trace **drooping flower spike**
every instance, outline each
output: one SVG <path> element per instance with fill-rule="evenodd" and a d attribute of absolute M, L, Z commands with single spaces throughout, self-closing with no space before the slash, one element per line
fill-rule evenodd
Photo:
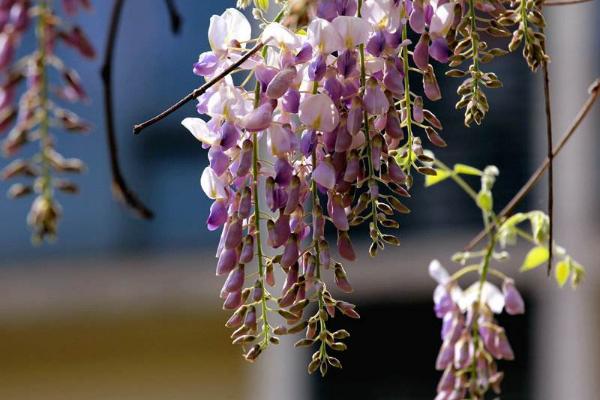
<path fill-rule="evenodd" d="M 335 298 L 324 272 L 330 269 L 334 284 L 343 293 L 353 290 L 341 261 L 354 261 L 357 256 L 351 237 L 352 227 L 368 223 L 371 242 L 369 253 L 373 256 L 387 245 L 399 245 L 399 240 L 391 231 L 400 227 L 394 215 L 410 212 L 403 202 L 409 195 L 414 172 L 433 178 L 438 172 L 432 152 L 426 149 L 426 143 L 445 148 L 441 122 L 428 108 L 428 103 L 443 97 L 435 75 L 441 62 L 456 65 L 468 58 L 473 60 L 470 77 L 458 92 L 465 95 L 459 105 L 467 106 L 467 121 L 480 123 L 488 107 L 479 86 L 498 87 L 496 75 L 480 73 L 478 64 L 502 52 L 486 49 L 479 37 L 475 8 L 500 19 L 511 12 L 474 1 L 344 0 L 302 0 L 285 2 L 274 21 L 265 17 L 270 1 L 255 1 L 254 17 L 261 23 L 262 33 L 253 39 L 249 23 L 239 11 L 230 9 L 212 18 L 209 30 L 211 51 L 201 54 L 192 72 L 209 80 L 227 69 L 241 57 L 249 56 L 236 71 L 248 76 L 240 85 L 228 76 L 199 97 L 197 111 L 208 119 L 188 118 L 182 123 L 208 150 L 210 164 L 202 175 L 201 184 L 208 197 L 214 200 L 207 223 L 210 230 L 223 229 L 217 252 L 217 275 L 227 275 L 221 294 L 225 309 L 234 311 L 226 326 L 236 329 L 231 339 L 244 347 L 245 358 L 252 362 L 282 334 L 306 333 L 296 346 L 318 346 L 307 369 L 325 374 L 329 367 L 340 367 L 342 363 L 329 352 L 345 350 L 346 331 L 329 332 L 326 322 L 338 312 L 352 318 L 359 318 L 354 305 Z M 511 280 L 507 279 L 503 285 L 506 301 L 497 287 L 484 282 L 480 290 L 470 289 L 464 292 L 449 281 L 440 286 L 439 317 L 452 313 L 452 324 L 473 325 L 464 319 L 471 313 L 490 329 L 494 325 L 493 314 L 505 309 L 511 313 L 521 313 L 525 307 Z M 456 382 L 457 370 L 465 366 L 470 344 L 467 331 L 459 331 L 445 347 L 438 366 L 453 367 L 446 377 Z M 495 348 L 482 348 L 496 358 L 510 358 L 508 343 L 498 328 L 491 329 Z M 501 378 L 486 358 L 487 385 L 495 384 Z M 456 390 L 443 386 L 444 396 L 465 396 L 460 382 Z M 276 283 L 274 269 L 282 269 L 285 279 Z M 452 69 L 450 76 L 466 76 L 467 72 Z M 260 47 L 260 53 L 251 54 L 250 43 Z M 249 7 L 250 0 L 239 0 L 239 7 Z M 276 327 L 272 322 L 281 317 L 286 323 Z M 337 235 L 331 244 L 327 228 Z M 261 150 L 261 142 L 267 145 L 269 152 Z"/>
<path fill-rule="evenodd" d="M 55 196 L 57 191 L 67 194 L 78 193 L 78 185 L 69 179 L 57 175 L 80 173 L 86 168 L 80 159 L 63 157 L 55 148 L 53 132 L 58 129 L 68 133 L 80 134 L 89 131 L 89 125 L 74 113 L 53 102 L 52 97 L 69 102 L 85 101 L 87 96 L 77 72 L 65 65 L 55 50 L 60 43 L 72 49 L 85 59 L 95 58 L 95 50 L 81 28 L 68 23 L 57 16 L 48 1 L 8 0 L 0 2 L 0 126 L 0 132 L 11 128 L 2 144 L 3 153 L 8 157 L 18 156 L 28 143 L 37 143 L 40 149 L 32 158 L 16 158 L 0 172 L 0 180 L 23 178 L 31 182 L 13 184 L 8 191 L 9 197 L 16 198 L 35 195 L 27 220 L 33 232 L 33 242 L 55 238 L 62 209 Z M 23 36 L 29 29 L 34 30 L 37 43 L 35 50 L 19 59 L 15 58 Z M 67 15 L 73 15 L 80 9 L 91 9 L 89 0 L 63 0 L 62 4 Z M 51 88 L 49 75 L 53 69 L 62 77 L 57 88 Z M 25 83 L 25 89 L 16 106 L 16 93 L 21 83 Z"/>

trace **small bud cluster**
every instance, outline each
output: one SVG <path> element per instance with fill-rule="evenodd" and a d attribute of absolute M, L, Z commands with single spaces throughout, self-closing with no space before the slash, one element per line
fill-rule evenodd
<path fill-rule="evenodd" d="M 465 108 L 465 125 L 469 127 L 473 121 L 480 126 L 489 109 L 489 104 L 483 88 L 501 88 L 502 83 L 495 73 L 482 71 L 481 64 L 489 63 L 496 57 L 515 51 L 524 40 L 523 55 L 532 71 L 536 71 L 541 64 L 550 60 L 545 52 L 545 37 L 543 33 L 545 22 L 541 10 L 542 0 L 521 0 L 511 2 L 508 8 L 503 2 L 483 2 L 475 0 L 456 3 L 455 15 L 463 15 L 454 26 L 448 37 L 448 41 L 453 54 L 450 58 L 450 67 L 457 67 L 468 60 L 470 64 L 467 70 L 453 69 L 445 73 L 451 77 L 468 77 L 458 88 L 457 92 L 461 98 L 456 105 L 457 109 Z M 492 37 L 512 37 L 507 50 L 489 47 L 482 34 Z M 513 33 L 507 28 L 517 24 L 517 28 Z"/>
<path fill-rule="evenodd" d="M 12 127 L 2 144 L 3 153 L 8 157 L 16 156 L 27 144 L 37 142 L 40 150 L 30 158 L 16 158 L 0 172 L 1 180 L 17 178 L 33 178 L 33 183 L 15 183 L 8 190 L 9 197 L 16 198 L 36 194 L 27 220 L 34 232 L 32 238 L 36 241 L 54 237 L 62 210 L 54 196 L 54 190 L 69 194 L 78 192 L 77 184 L 67 179 L 53 177 L 57 174 L 83 172 L 84 165 L 80 159 L 63 157 L 56 149 L 50 130 L 55 128 L 74 134 L 88 132 L 89 126 L 74 113 L 65 109 L 50 99 L 51 90 L 61 100 L 72 102 L 86 100 L 86 95 L 77 73 L 65 65 L 55 53 L 56 46 L 60 43 L 72 48 L 85 58 L 93 58 L 96 53 L 80 27 L 69 26 L 54 13 L 48 1 L 6 0 L 0 2 L 0 74 L 2 81 L 0 88 L 0 132 Z M 14 61 L 14 56 L 22 37 L 35 20 L 35 32 L 38 46 L 34 52 Z M 89 0 L 63 0 L 62 4 L 66 13 L 70 15 L 76 13 L 80 7 L 90 8 Z M 61 86 L 52 89 L 49 83 L 51 70 L 55 70 L 62 78 Z M 25 82 L 25 89 L 15 107 L 15 99 L 21 82 Z"/>

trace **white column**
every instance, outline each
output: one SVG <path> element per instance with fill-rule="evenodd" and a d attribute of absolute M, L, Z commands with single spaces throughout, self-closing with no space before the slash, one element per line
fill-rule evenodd
<path fill-rule="evenodd" d="M 600 349 L 598 335 L 600 325 L 597 308 L 600 297 L 597 289 L 599 280 L 597 250 L 598 225 L 593 222 L 598 215 L 597 158 L 595 154 L 599 141 L 597 137 L 598 121 L 594 116 L 599 114 L 600 106 L 596 105 L 588 120 L 583 124 L 555 162 L 555 239 L 588 268 L 589 276 L 580 289 L 574 292 L 569 287 L 559 290 L 553 282 L 539 282 L 543 287 L 539 292 L 537 313 L 532 334 L 534 355 L 533 362 L 535 398 L 544 400 L 589 399 L 597 398 L 600 390 Z M 587 96 L 587 86 L 598 76 L 598 33 L 596 27 L 599 8 L 595 1 L 587 4 L 547 8 L 546 13 L 549 22 L 548 39 L 549 50 L 552 60 L 550 69 L 555 140 L 564 132 Z M 537 122 L 536 137 L 537 149 L 545 149 L 545 122 L 541 105 L 541 115 L 535 117 Z M 543 103 L 542 93 L 537 98 L 539 103 Z"/>

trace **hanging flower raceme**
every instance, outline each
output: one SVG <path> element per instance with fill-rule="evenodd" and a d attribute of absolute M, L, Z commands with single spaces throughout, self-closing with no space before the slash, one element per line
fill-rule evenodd
<path fill-rule="evenodd" d="M 398 238 L 381 230 L 399 227 L 392 215 L 409 211 L 397 197 L 408 197 L 413 166 L 422 173 L 421 163 L 429 162 L 412 130 L 421 127 L 435 145 L 443 142 L 433 129 L 441 129 L 441 123 L 424 106 L 421 97 L 414 97 L 408 82 L 410 42 L 407 38 L 409 4 L 396 1 L 318 1 L 306 9 L 307 23 L 285 24 L 292 10 L 284 8 L 274 21 L 263 20 L 263 30 L 258 39 L 252 39 L 250 24 L 238 10 L 228 9 L 221 16 L 212 16 L 209 31 L 210 52 L 201 54 L 193 69 L 194 73 L 209 79 L 224 71 L 250 51 L 249 44 L 262 43 L 262 53 L 253 55 L 240 65 L 239 71 L 247 70 L 248 78 L 238 85 L 228 76 L 198 98 L 198 111 L 209 119 L 187 118 L 182 124 L 208 149 L 209 165 L 202 174 L 202 188 L 213 201 L 207 223 L 209 230 L 223 229 L 217 255 L 217 275 L 228 275 L 221 293 L 225 308 L 234 311 L 227 325 L 235 329 L 232 339 L 246 348 L 245 357 L 251 361 L 277 339 L 277 335 L 305 331 L 306 336 L 298 345 L 319 345 L 308 370 L 326 373 L 328 366 L 340 367 L 340 362 L 329 354 L 328 350 L 343 350 L 347 332 L 329 332 L 326 321 L 338 311 L 352 318 L 359 317 L 352 304 L 335 299 L 326 282 L 324 271 L 333 270 L 334 282 L 341 291 L 348 292 L 352 289 L 345 270 L 334 251 L 344 260 L 352 261 L 357 258 L 350 234 L 351 227 L 367 221 L 371 227 L 372 255 L 386 244 L 398 245 Z M 441 97 L 432 67 L 423 69 L 425 97 L 435 101 Z M 275 267 L 281 268 L 286 277 L 278 295 L 273 293 Z M 269 315 L 277 313 L 287 321 L 287 326 L 272 327 Z M 273 158 L 263 160 L 258 147 L 263 137 Z M 330 223 L 338 239 L 331 245 L 325 228 Z M 255 282 L 245 282 L 251 264 L 256 264 Z M 316 304 L 316 313 L 304 318 L 304 313 L 310 303 Z M 440 26 L 432 35 L 442 39 L 448 30 Z M 265 199 L 258 197 L 264 184 Z M 263 19 L 259 10 L 254 14 Z"/>
<path fill-rule="evenodd" d="M 209 34 L 211 51 L 201 54 L 192 72 L 209 80 L 225 71 L 246 75 L 244 80 L 221 79 L 198 98 L 197 111 L 206 118 L 187 118 L 182 123 L 208 150 L 209 165 L 202 174 L 201 187 L 213 202 L 207 222 L 209 230 L 222 229 L 217 254 L 216 274 L 227 276 L 221 292 L 224 308 L 233 312 L 226 325 L 234 329 L 233 342 L 243 345 L 245 358 L 253 362 L 269 345 L 278 343 L 280 335 L 305 332 L 297 346 L 318 346 L 307 369 L 325 374 L 329 367 L 340 367 L 342 363 L 329 352 L 345 350 L 346 330 L 330 332 L 327 321 L 338 313 L 358 319 L 354 304 L 336 299 L 328 284 L 327 270 L 339 292 L 353 291 L 341 260 L 353 261 L 358 257 L 351 238 L 352 227 L 367 223 L 371 240 L 369 252 L 373 257 L 386 245 L 399 245 L 399 239 L 390 231 L 400 227 L 394 215 L 411 212 L 402 202 L 410 195 L 414 172 L 433 178 L 438 171 L 433 153 L 424 147 L 427 142 L 440 148 L 447 145 L 440 133 L 443 125 L 427 105 L 443 97 L 436 76 L 440 64 L 473 58 L 472 76 L 458 91 L 466 97 L 459 104 L 467 106 L 467 122 L 480 122 L 488 107 L 479 85 L 495 87 L 495 75 L 478 73 L 478 63 L 501 52 L 480 46 L 474 7 L 493 12 L 481 2 L 384 0 L 302 0 L 284 3 L 277 17 L 270 22 L 265 16 L 271 1 L 255 1 L 254 17 L 261 23 L 262 32 L 253 39 L 249 21 L 234 8 L 210 19 Z M 439 399 L 462 399 L 468 391 L 476 398 L 501 381 L 493 360 L 513 358 L 505 334 L 493 317 L 504 308 L 510 313 L 523 312 L 523 304 L 511 279 L 504 279 L 505 299 L 497 288 L 485 280 L 464 292 L 445 274 L 436 293 L 436 308 L 444 323 L 444 344 L 437 367 L 446 370 L 439 392 Z M 284 282 L 275 282 L 275 269 L 281 269 Z M 471 389 L 468 365 L 476 366 Z M 454 69 L 448 74 L 461 77 L 468 74 Z M 239 7 L 250 6 L 250 0 L 239 0 Z M 328 229 L 336 235 L 332 243 Z M 286 321 L 275 327 L 275 319 Z"/>
<path fill-rule="evenodd" d="M 456 279 L 452 279 L 438 261 L 434 260 L 429 267 L 430 274 L 438 283 L 434 294 L 435 314 L 443 321 L 441 334 L 443 343 L 436 361 L 436 369 L 444 371 L 437 388 L 438 393 L 436 400 L 473 398 L 481 400 L 490 389 L 499 394 L 503 373 L 497 370 L 496 360 L 514 360 L 514 354 L 504 329 L 495 321 L 494 314 L 500 314 L 504 309 L 510 315 L 522 314 L 525 310 L 523 299 L 515 287 L 512 279 L 504 277 L 502 291 L 495 285 L 485 280 L 476 282 L 464 291 L 458 285 Z"/>
<path fill-rule="evenodd" d="M 2 81 L 0 88 L 0 131 L 10 130 L 2 145 L 4 154 L 8 157 L 17 156 L 28 143 L 39 143 L 39 151 L 31 158 L 17 158 L 1 171 L 2 180 L 18 178 L 33 178 L 33 183 L 15 183 L 9 189 L 9 198 L 19 198 L 32 194 L 36 195 L 27 218 L 29 224 L 33 230 L 33 238 L 35 242 L 55 236 L 62 210 L 54 195 L 56 191 L 68 194 L 78 193 L 78 186 L 71 180 L 56 175 L 79 173 L 84 170 L 84 165 L 79 159 L 63 157 L 54 146 L 53 129 L 62 130 L 70 134 L 85 133 L 90 127 L 75 114 L 53 101 L 49 75 L 51 70 L 55 69 L 63 79 L 56 88 L 56 98 L 71 102 L 83 100 L 87 97 L 77 73 L 62 62 L 54 50 L 62 44 L 75 50 L 83 57 L 89 59 L 95 56 L 95 50 L 79 26 L 71 26 L 56 15 L 47 1 L 12 0 L 0 2 L 0 74 Z M 14 57 L 22 37 L 30 28 L 35 31 L 37 50 L 15 61 Z M 64 0 L 62 4 L 66 13 L 71 16 L 80 8 L 92 8 L 88 0 Z M 16 95 L 19 85 L 24 82 L 26 87 L 15 107 Z"/>

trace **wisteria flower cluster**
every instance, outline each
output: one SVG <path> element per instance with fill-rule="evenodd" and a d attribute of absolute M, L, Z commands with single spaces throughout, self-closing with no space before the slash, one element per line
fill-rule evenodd
<path fill-rule="evenodd" d="M 0 75 L 2 80 L 0 88 L 0 131 L 10 130 L 2 145 L 4 154 L 8 157 L 14 157 L 23 152 L 29 143 L 38 143 L 39 149 L 30 157 L 17 158 L 2 170 L 0 179 L 33 178 L 33 183 L 14 183 L 9 190 L 9 198 L 19 198 L 32 194 L 36 195 L 27 219 L 33 231 L 34 242 L 55 236 L 62 209 L 55 197 L 55 190 L 70 194 L 78 192 L 78 186 L 69 179 L 54 176 L 59 174 L 83 172 L 84 163 L 76 158 L 66 158 L 57 151 L 52 131 L 59 130 L 75 134 L 87 132 L 90 126 L 76 115 L 53 100 L 51 95 L 64 102 L 75 102 L 85 100 L 87 96 L 77 72 L 65 65 L 55 52 L 57 45 L 61 43 L 75 50 L 84 58 L 94 58 L 95 51 L 80 27 L 70 25 L 55 13 L 49 0 L 30 1 L 26 0 L 1 0 L 0 5 Z M 37 46 L 33 52 L 19 59 L 14 58 L 23 36 L 30 27 L 35 31 Z M 66 15 L 73 15 L 80 9 L 91 9 L 90 0 L 63 0 L 62 5 Z M 60 83 L 57 87 L 51 86 L 52 73 L 59 75 Z M 16 102 L 21 83 L 25 83 L 25 88 Z"/>
<path fill-rule="evenodd" d="M 424 98 L 435 102 L 441 95 L 430 59 L 447 62 L 448 48 L 445 38 L 453 23 L 453 4 L 431 5 L 426 16 L 421 5 L 391 1 L 324 1 L 306 5 L 307 25 L 300 24 L 300 17 L 290 26 L 284 10 L 273 22 L 266 21 L 258 8 L 254 14 L 264 24 L 261 36 L 252 40 L 250 22 L 235 8 L 210 19 L 209 40 L 212 51 L 201 54 L 193 72 L 208 79 L 217 76 L 249 52 L 248 45 L 261 46 L 261 53 L 247 58 L 236 71 L 248 75 L 244 82 L 236 84 L 230 75 L 198 98 L 198 113 L 210 116 L 209 122 L 193 117 L 182 122 L 208 150 L 210 165 L 203 171 L 201 183 L 205 193 L 214 200 L 208 221 L 209 230 L 223 228 L 218 251 L 217 275 L 228 275 L 221 293 L 225 308 L 234 311 L 227 325 L 235 329 L 233 341 L 247 346 L 246 359 L 253 360 L 272 343 L 278 343 L 277 335 L 305 331 L 306 337 L 297 346 L 319 345 L 308 370 L 326 373 L 328 366 L 338 367 L 342 364 L 328 353 L 345 349 L 346 331 L 330 332 L 326 321 L 338 312 L 352 318 L 359 318 L 354 305 L 335 298 L 324 280 L 324 270 L 332 270 L 337 288 L 343 292 L 352 291 L 341 260 L 353 261 L 356 257 L 349 233 L 351 227 L 368 222 L 372 243 L 370 252 L 373 256 L 386 245 L 399 245 L 399 238 L 385 230 L 399 227 L 393 214 L 410 212 L 400 199 L 409 196 L 413 169 L 424 174 L 434 173 L 416 130 L 421 130 L 435 146 L 446 146 L 438 132 L 443 128 L 433 113 L 425 108 Z M 287 274 L 278 294 L 273 293 L 275 267 Z M 271 328 L 269 313 L 277 313 L 287 321 L 287 326 Z M 337 232 L 337 258 L 326 234 L 327 225 Z M 272 163 L 258 151 L 264 139 L 272 156 Z M 415 47 L 408 36 L 414 31 L 422 35 Z M 303 317 L 310 303 L 317 303 L 315 314 Z M 411 88 L 410 74 L 421 79 L 422 84 Z M 258 264 L 257 274 L 247 270 L 253 260 Z M 266 241 L 261 240 L 262 223 L 266 229 Z M 256 83 L 254 89 L 246 87 L 254 76 Z M 246 283 L 247 276 L 256 276 L 256 280 Z"/>
<path fill-rule="evenodd" d="M 436 363 L 436 369 L 444 371 L 437 388 L 437 400 L 472 399 L 484 399 L 490 389 L 498 395 L 504 374 L 497 367 L 496 360 L 512 360 L 515 356 L 504 329 L 499 325 L 494 316 L 505 311 L 509 316 L 525 313 L 525 303 L 515 285 L 515 281 L 499 270 L 493 267 L 491 263 L 509 260 L 507 246 L 516 244 L 519 238 L 534 246 L 525 257 L 521 268 L 522 272 L 533 270 L 548 262 L 551 248 L 557 262 L 554 268 L 557 283 L 562 287 L 570 276 L 574 288 L 582 281 L 585 272 L 584 268 L 570 257 L 563 248 L 549 241 L 549 217 L 541 211 L 532 211 L 528 213 L 518 213 L 503 221 L 498 220 L 493 211 L 493 186 L 499 173 L 497 167 L 489 166 L 482 171 L 459 163 L 451 169 L 437 159 L 435 165 L 438 173 L 426 180 L 426 185 L 431 186 L 448 179 L 455 181 L 481 210 L 486 228 L 497 225 L 497 229 L 490 229 L 488 243 L 482 251 L 455 253 L 453 261 L 463 266 L 451 276 L 438 260 L 430 262 L 429 273 L 438 284 L 433 295 L 435 315 L 442 320 L 441 336 L 443 341 Z M 481 181 L 481 189 L 477 193 L 462 176 L 479 176 Z M 459 281 L 476 274 L 479 278 L 464 291 L 459 285 Z M 492 277 L 502 282 L 501 289 L 490 281 Z M 530 226 L 530 232 L 519 226 L 527 222 Z"/>
<path fill-rule="evenodd" d="M 501 87 L 498 77 L 480 70 L 480 65 L 508 51 L 489 48 L 479 34 L 484 31 L 493 36 L 510 36 L 509 26 L 517 25 L 508 50 L 514 50 L 525 40 L 524 55 L 533 70 L 546 60 L 540 3 L 528 1 L 512 3 L 468 1 L 352 0 L 278 1 L 281 10 L 272 22 L 266 18 L 269 0 L 254 1 L 253 17 L 261 24 L 261 35 L 253 38 L 251 24 L 241 12 L 232 8 L 210 19 L 209 38 L 211 50 L 201 54 L 192 71 L 212 84 L 198 93 L 197 111 L 209 119 L 187 118 L 182 123 L 208 150 L 210 165 L 202 172 L 201 187 L 213 201 L 207 223 L 209 230 L 223 229 L 217 252 L 217 275 L 227 276 L 221 292 L 224 309 L 233 311 L 226 325 L 234 329 L 232 341 L 243 346 L 245 359 L 253 361 L 283 334 L 305 333 L 295 346 L 317 346 L 307 370 L 325 375 L 329 367 L 341 368 L 341 362 L 329 352 L 346 350 L 347 330 L 329 331 L 328 320 L 339 313 L 354 319 L 359 317 L 354 305 L 333 296 L 324 273 L 331 270 L 337 292 L 352 292 L 342 260 L 352 261 L 357 258 L 350 236 L 351 227 L 368 224 L 372 257 L 386 245 L 400 244 L 393 230 L 400 226 L 394 214 L 410 212 L 400 199 L 409 197 L 415 171 L 427 177 L 427 186 L 451 177 L 462 182 L 461 173 L 481 176 L 482 191 L 469 193 L 483 212 L 493 239 L 485 251 L 463 255 L 464 259 L 481 257 L 480 267 L 470 266 L 458 273 L 479 272 L 480 283 L 462 293 L 457 284 L 436 262 L 431 269 L 439 284 L 435 298 L 437 315 L 444 319 L 443 344 L 437 367 L 446 371 L 439 388 L 438 399 L 481 398 L 490 386 L 498 390 L 502 376 L 493 360 L 513 358 L 505 333 L 492 316 L 505 308 L 510 313 L 524 312 L 523 302 L 511 279 L 502 274 L 505 296 L 487 280 L 490 260 L 497 257 L 495 246 L 515 233 L 495 217 L 491 192 L 498 170 L 491 166 L 482 171 L 466 166 L 450 171 L 427 150 L 423 138 L 436 147 L 445 147 L 441 122 L 425 105 L 442 97 L 435 74 L 440 65 L 449 62 L 453 68 L 470 59 L 469 70 L 451 69 L 447 75 L 467 78 L 458 90 L 462 98 L 456 108 L 466 107 L 465 124 L 481 123 L 489 107 L 481 87 Z M 542 235 L 530 238 L 548 253 L 548 238 Z M 275 279 L 277 269 L 283 271 L 284 281 L 278 285 Z M 337 234 L 337 244 L 331 246 L 328 229 Z M 272 325 L 276 314 L 287 322 L 280 326 Z M 250 0 L 238 1 L 241 8 L 250 6 Z M 582 268 L 569 266 L 581 276 Z"/>

